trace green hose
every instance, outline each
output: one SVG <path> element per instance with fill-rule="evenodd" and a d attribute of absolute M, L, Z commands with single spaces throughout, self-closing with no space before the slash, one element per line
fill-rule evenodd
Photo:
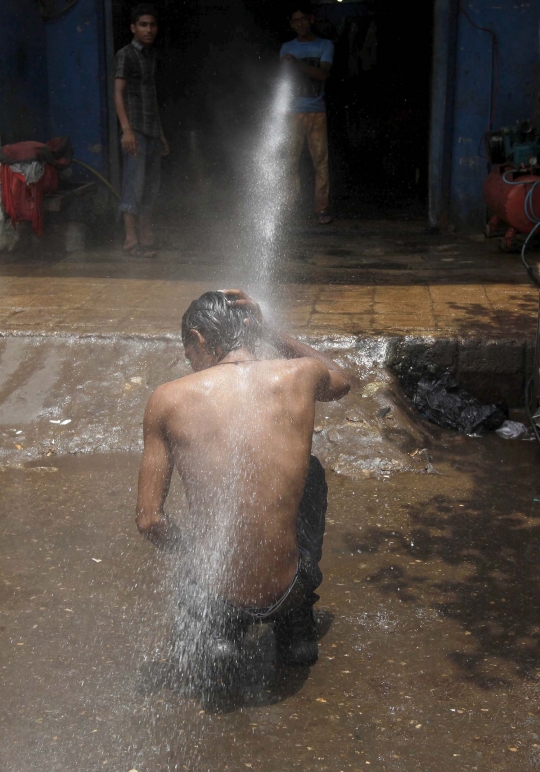
<path fill-rule="evenodd" d="M 120 199 L 120 195 L 106 179 L 97 171 L 87 164 L 77 159 L 73 158 L 72 162 L 77 164 L 93 173 L 99 180 L 105 184 L 116 197 L 116 198 Z"/>

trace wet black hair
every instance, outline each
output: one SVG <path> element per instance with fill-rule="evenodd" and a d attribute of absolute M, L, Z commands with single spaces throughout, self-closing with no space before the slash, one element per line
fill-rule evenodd
<path fill-rule="evenodd" d="M 190 331 L 194 329 L 201 333 L 215 355 L 219 348 L 221 356 L 243 347 L 253 350 L 260 337 L 260 331 L 258 323 L 251 311 L 236 307 L 228 300 L 223 292 L 215 291 L 208 291 L 192 302 L 183 316 L 181 329 L 183 342 L 190 342 Z M 246 318 L 250 320 L 249 324 L 244 323 Z"/>
<path fill-rule="evenodd" d="M 303 13 L 304 15 L 309 16 L 313 15 L 314 13 L 312 5 L 308 2 L 299 2 L 295 4 L 291 2 L 289 6 L 287 18 L 290 20 L 293 14 L 299 11 Z"/>
<path fill-rule="evenodd" d="M 146 3 L 140 3 L 131 9 L 131 23 L 136 24 L 141 17 L 147 15 L 153 16 L 158 22 L 158 13 L 156 9 L 152 4 Z"/>

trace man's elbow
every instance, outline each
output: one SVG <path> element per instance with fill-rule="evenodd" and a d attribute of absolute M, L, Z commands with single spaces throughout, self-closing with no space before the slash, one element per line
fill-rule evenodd
<path fill-rule="evenodd" d="M 316 400 L 320 402 L 331 402 L 340 400 L 348 394 L 350 390 L 350 383 L 337 386 L 335 385 L 316 394 Z"/>
<path fill-rule="evenodd" d="M 322 401 L 336 401 L 341 399 L 347 395 L 351 388 L 351 381 L 349 377 L 346 373 L 334 373 L 325 396 Z"/>
<path fill-rule="evenodd" d="M 337 387 L 336 392 L 336 396 L 334 396 L 334 400 L 339 400 L 346 396 L 349 392 L 351 388 L 351 383 L 350 379 L 346 376 L 344 376 L 341 383 Z"/>

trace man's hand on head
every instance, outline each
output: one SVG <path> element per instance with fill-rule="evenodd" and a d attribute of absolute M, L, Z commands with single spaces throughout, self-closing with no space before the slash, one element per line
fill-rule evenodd
<path fill-rule="evenodd" d="M 272 327 L 263 324 L 264 320 L 259 304 L 242 290 L 236 289 L 222 290 L 230 304 L 250 312 L 250 318 L 246 319 L 247 324 L 253 318 L 259 326 L 263 338 L 283 356 L 288 359 L 303 358 L 303 357 L 317 360 L 319 367 L 320 384 L 317 389 L 317 399 L 321 401 L 331 401 L 340 399 L 349 392 L 351 384 L 348 374 L 324 352 L 318 351 L 306 344 L 302 343 Z M 321 370 L 320 363 L 325 367 Z"/>
<path fill-rule="evenodd" d="M 227 289 L 225 290 L 221 290 L 226 297 L 229 303 L 235 307 L 241 308 L 249 312 L 252 318 L 259 326 L 262 330 L 263 324 L 263 317 L 260 305 L 243 291 L 239 289 Z M 246 318 L 245 322 L 249 325 L 250 319 Z"/>

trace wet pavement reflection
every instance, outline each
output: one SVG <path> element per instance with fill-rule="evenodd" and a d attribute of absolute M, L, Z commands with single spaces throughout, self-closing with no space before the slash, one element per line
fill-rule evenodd
<path fill-rule="evenodd" d="M 540 535 L 539 449 L 533 442 L 506 442 L 497 437 L 449 439 L 432 454 L 433 474 L 402 473 L 356 479 L 329 471 L 330 501 L 323 567 L 325 574 L 318 610 L 320 660 L 312 669 L 276 668 L 272 631 L 264 627 L 253 630 L 247 643 L 247 659 L 239 704 L 225 714 L 206 713 L 180 680 L 170 656 L 170 595 L 166 562 L 136 532 L 133 516 L 138 455 L 120 453 L 35 460 L 24 468 L 4 468 L 0 474 L 2 497 L 1 669 L 3 685 L 0 768 L 8 772 L 124 770 L 141 772 L 310 769 L 318 772 L 363 769 L 403 771 L 474 770 L 485 772 L 519 772 L 540 767 L 540 710 L 537 697 L 540 674 L 540 582 L 537 569 Z M 179 505 L 182 493 L 175 489 L 170 510 Z"/>

